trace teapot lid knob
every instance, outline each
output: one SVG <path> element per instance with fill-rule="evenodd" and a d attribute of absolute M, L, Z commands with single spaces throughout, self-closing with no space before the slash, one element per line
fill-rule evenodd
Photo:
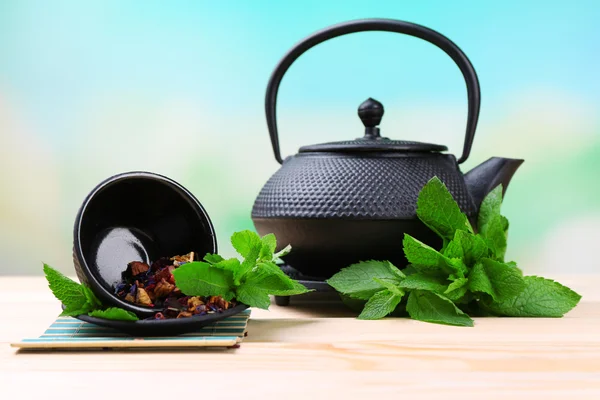
<path fill-rule="evenodd" d="M 381 121 L 384 113 L 384 107 L 380 102 L 372 98 L 370 98 L 361 103 L 358 109 L 358 114 L 365 128 L 365 135 L 363 139 L 380 139 L 379 128 L 377 128 Z"/>

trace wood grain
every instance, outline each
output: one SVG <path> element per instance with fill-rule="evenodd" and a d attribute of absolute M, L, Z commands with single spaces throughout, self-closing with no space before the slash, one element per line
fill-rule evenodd
<path fill-rule="evenodd" d="M 140 398 L 172 399 L 184 396 L 198 396 L 204 399 L 265 398 L 369 398 L 408 395 L 414 398 L 455 398 L 600 399 L 600 294 L 595 288 L 600 287 L 600 276 L 563 276 L 556 279 L 584 295 L 581 304 L 565 317 L 557 319 L 529 319 L 487 318 L 477 319 L 475 328 L 459 328 L 424 323 L 403 319 L 386 319 L 378 321 L 360 321 L 338 303 L 327 303 L 320 299 L 297 299 L 290 308 L 272 306 L 270 311 L 254 310 L 249 325 L 249 335 L 239 349 L 202 349 L 191 351 L 111 351 L 19 353 L 7 344 L 12 341 L 41 334 L 59 312 L 59 305 L 48 289 L 43 278 L 0 277 L 0 300 L 4 315 L 0 329 L 0 398 L 34 398 L 39 391 L 46 398 L 80 398 L 76 391 L 85 391 L 85 397 L 128 397 L 139 390 L 126 389 L 132 385 L 146 388 Z"/>

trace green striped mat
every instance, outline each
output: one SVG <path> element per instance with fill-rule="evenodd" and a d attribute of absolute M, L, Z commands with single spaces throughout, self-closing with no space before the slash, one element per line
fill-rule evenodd
<path fill-rule="evenodd" d="M 140 338 L 131 336 L 111 328 L 102 327 L 70 317 L 58 317 L 46 330 L 40 337 L 23 339 L 19 342 L 11 343 L 12 347 L 27 349 L 75 349 L 98 348 L 140 348 L 181 347 L 230 347 L 235 346 L 241 342 L 245 334 L 248 320 L 250 316 L 250 308 L 235 315 L 199 329 L 197 332 L 189 333 L 171 337 L 148 337 Z"/>

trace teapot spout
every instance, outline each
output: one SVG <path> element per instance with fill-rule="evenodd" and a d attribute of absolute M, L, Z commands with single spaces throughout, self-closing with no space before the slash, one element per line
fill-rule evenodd
<path fill-rule="evenodd" d="M 503 196 L 512 177 L 524 160 L 520 159 L 514 159 L 493 157 L 474 168 L 465 174 L 465 181 L 470 194 L 477 209 L 479 209 L 482 202 L 488 193 L 500 184 L 502 184 L 503 190 Z"/>

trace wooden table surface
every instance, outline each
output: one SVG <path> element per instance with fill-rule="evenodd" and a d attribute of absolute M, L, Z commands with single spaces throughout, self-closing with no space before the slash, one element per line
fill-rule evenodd
<path fill-rule="evenodd" d="M 408 395 L 413 398 L 546 399 L 560 398 L 581 399 L 600 399 L 600 290 L 600 276 L 554 276 L 584 296 L 578 307 L 562 319 L 477 318 L 474 328 L 449 327 L 402 319 L 387 319 L 376 321 L 358 321 L 338 303 L 332 303 L 328 297 L 292 300 L 292 307 L 279 307 L 273 304 L 269 311 L 253 309 L 247 337 L 239 349 L 209 349 L 169 351 L 20 352 L 9 346 L 9 342 L 40 335 L 61 310 L 42 277 L 0 277 L 0 301 L 3 317 L 0 321 L 0 399 L 104 398 L 117 400 L 176 399 L 185 396 L 203 399 L 267 398 L 290 399 L 386 398 L 399 395 Z"/>

